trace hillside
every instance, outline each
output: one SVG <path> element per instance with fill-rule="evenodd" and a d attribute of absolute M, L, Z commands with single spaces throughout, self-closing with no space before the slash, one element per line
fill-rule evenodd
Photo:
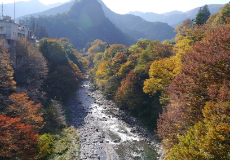
<path fill-rule="evenodd" d="M 189 19 L 195 19 L 196 15 L 197 14 L 200 7 L 197 7 L 197 8 L 190 10 L 186 12 L 176 11 L 169 12 L 161 14 L 159 14 L 151 12 L 147 12 L 145 13 L 137 11 L 133 12 L 129 12 L 129 14 L 130 14 L 142 17 L 144 19 L 151 22 L 158 22 L 158 21 L 166 23 L 171 26 L 175 28 L 177 25 L 181 24 L 184 20 Z M 207 6 L 209 7 L 209 9 L 211 13 L 211 14 L 218 13 L 220 8 L 224 6 L 224 4 L 211 4 Z"/>
<path fill-rule="evenodd" d="M 166 39 L 170 39 L 174 37 L 175 36 L 174 29 L 168 25 L 164 23 L 160 22 L 156 22 L 156 23 L 149 22 L 138 16 L 130 15 L 132 14 L 123 15 L 117 14 L 109 9 L 101 0 L 97 0 L 101 5 L 106 17 L 120 29 L 131 37 L 137 40 L 140 39 L 149 39 L 153 40 L 157 39 L 161 41 L 165 40 Z M 62 5 L 42 12 L 34 14 L 23 16 L 26 17 L 31 17 L 29 16 L 37 17 L 43 15 L 49 16 L 52 15 L 60 14 L 68 11 L 73 2 L 69 2 Z"/>
<path fill-rule="evenodd" d="M 68 11 L 75 1 L 73 0 L 71 1 L 58 6 L 45 10 L 44 11 L 31 14 L 28 14 L 23 16 L 17 19 L 22 19 L 24 17 L 31 17 L 29 16 L 38 17 L 44 15 L 48 16 L 60 14 L 64 13 Z"/>
<path fill-rule="evenodd" d="M 69 39 L 76 49 L 80 49 L 84 48 L 87 42 L 97 39 L 100 39 L 111 44 L 117 43 L 122 44 L 129 46 L 136 42 L 135 40 L 126 35 L 112 23 L 110 21 L 108 18 L 106 18 L 100 4 L 95 0 L 83 0 L 79 2 L 76 1 L 71 7 L 69 11 L 64 14 L 61 14 L 53 16 L 40 16 L 37 18 L 35 18 L 35 22 L 38 22 L 38 24 L 45 24 L 46 27 L 49 34 L 50 38 L 64 37 Z M 29 26 L 31 25 L 32 17 L 23 19 L 25 23 Z"/>
<path fill-rule="evenodd" d="M 15 3 L 15 17 L 17 18 L 25 15 L 32 14 L 44 11 L 61 5 L 63 3 L 58 3 L 47 5 L 46 5 L 42 3 L 38 0 L 31 0 L 24 2 L 25 1 L 20 1 Z M 7 15 L 12 17 L 13 19 L 14 15 L 14 4 L 12 3 L 8 3 L 10 4 L 3 4 L 3 15 Z"/>
<path fill-rule="evenodd" d="M 159 39 L 157 40 L 162 41 L 166 39 L 170 39 L 174 38 L 175 34 L 174 30 L 172 27 L 165 23 L 161 22 L 149 22 L 145 20 L 138 16 L 136 16 L 129 14 L 124 15 L 118 14 L 112 11 L 100 0 L 98 0 L 99 4 L 100 2 L 105 13 L 105 16 L 109 18 L 113 23 L 123 31 L 129 35 L 136 39 L 147 39 L 154 40 Z"/>

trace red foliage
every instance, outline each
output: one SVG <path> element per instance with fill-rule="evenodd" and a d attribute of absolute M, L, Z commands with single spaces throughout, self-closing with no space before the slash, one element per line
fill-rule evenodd
<path fill-rule="evenodd" d="M 142 93 L 142 92 L 138 77 L 135 74 L 133 70 L 128 74 L 127 74 L 126 78 L 123 79 L 121 83 L 121 87 L 119 87 L 115 97 L 116 102 L 121 106 L 119 107 L 129 107 L 129 109 L 132 109 L 136 107 L 136 105 L 140 104 L 141 98 L 140 94 Z"/>
<path fill-rule="evenodd" d="M 173 55 L 173 51 L 172 50 L 173 46 L 170 44 L 159 44 L 157 45 L 156 45 L 152 51 L 154 55 L 152 55 L 156 58 L 154 60 L 158 59 L 156 60 L 158 60 L 163 58 L 172 56 Z"/>
<path fill-rule="evenodd" d="M 23 159 L 26 158 L 33 158 L 35 154 L 34 155 L 35 149 L 35 144 L 37 144 L 38 140 L 38 134 L 34 134 L 32 127 L 29 125 L 25 125 L 24 123 L 20 123 L 20 119 L 18 118 L 13 118 L 0 115 L 0 156 L 3 157 L 13 158 L 14 157 L 19 157 Z"/>
<path fill-rule="evenodd" d="M 29 98 L 26 93 L 17 94 L 15 93 L 8 98 L 13 102 L 13 104 L 9 106 L 10 115 L 14 117 L 19 117 L 23 123 L 24 123 L 31 126 L 35 132 L 36 133 L 38 133 L 39 129 L 41 129 L 43 126 L 43 122 L 42 113 L 39 113 L 40 105 L 40 104 L 35 105 L 33 101 L 30 101 L 28 100 Z"/>
<path fill-rule="evenodd" d="M 218 99 L 222 101 L 229 100 L 230 86 L 230 44 L 229 46 L 230 38 L 230 25 L 225 25 L 221 27 L 211 30 L 207 37 L 202 41 L 194 44 L 188 54 L 183 57 L 181 74 L 178 75 L 172 82 L 168 88 L 168 93 L 170 97 L 170 104 L 160 117 L 158 121 L 158 135 L 163 139 L 168 141 L 167 147 L 172 147 L 171 143 L 172 144 L 176 144 L 178 142 L 177 135 L 184 135 L 189 127 L 193 126 L 197 121 L 202 121 L 203 117 L 202 111 L 207 101 L 215 101 Z"/>
<path fill-rule="evenodd" d="M 70 69 L 73 70 L 74 74 L 75 75 L 77 79 L 84 79 L 84 77 L 81 71 L 77 65 L 73 63 L 74 64 L 70 63 L 69 62 Z"/>

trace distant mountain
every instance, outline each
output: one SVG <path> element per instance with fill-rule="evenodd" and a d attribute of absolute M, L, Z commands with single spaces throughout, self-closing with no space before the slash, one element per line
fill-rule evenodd
<path fill-rule="evenodd" d="M 183 14 L 185 12 L 174 10 L 176 11 L 174 11 L 163 13 L 163 15 L 168 16 L 178 14 Z"/>
<path fill-rule="evenodd" d="M 166 39 L 170 39 L 174 38 L 176 33 L 175 33 L 173 28 L 167 24 L 166 23 L 158 22 L 149 22 L 138 16 L 135 16 L 131 14 L 126 14 L 124 15 L 118 14 L 112 11 L 104 4 L 102 0 L 98 0 L 99 3 L 101 3 L 103 9 L 106 17 L 107 17 L 119 28 L 124 32 L 131 36 L 132 37 L 138 40 L 139 39 L 147 39 L 154 40 L 159 39 L 157 40 L 162 41 Z"/>
<path fill-rule="evenodd" d="M 212 4 L 208 5 L 208 6 L 211 13 L 211 15 L 219 12 L 221 7 L 222 7 L 226 4 Z M 195 18 L 197 14 L 199 9 L 201 8 L 199 7 L 196 8 L 191 10 L 190 10 L 184 13 L 187 14 L 188 18 L 193 19 Z"/>
<path fill-rule="evenodd" d="M 125 33 L 137 40 L 142 39 L 149 39 L 153 40 L 157 39 L 160 41 L 162 41 L 166 39 L 170 39 L 174 38 L 175 34 L 174 29 L 165 23 L 159 22 L 149 22 L 138 16 L 130 15 L 132 14 L 123 15 L 117 14 L 109 9 L 101 0 L 97 0 L 101 5 L 106 17 Z M 57 7 L 38 13 L 24 16 L 25 17 L 31 17 L 29 16 L 37 17 L 40 15 L 45 15 L 47 16 L 54 15 L 67 12 L 72 4 L 74 2 L 69 2 Z"/>
<path fill-rule="evenodd" d="M 64 13 L 68 11 L 75 1 L 73 0 L 71 1 L 58 6 L 48 9 L 44 11 L 32 14 L 28 14 L 18 18 L 19 19 L 23 19 L 23 17 L 31 17 L 29 16 L 37 17 L 45 15 L 48 16 L 60 14 Z"/>
<path fill-rule="evenodd" d="M 97 0 L 82 0 L 80 1 L 76 0 L 71 7 L 68 12 L 64 14 L 60 14 L 53 16 L 40 16 L 37 18 L 29 17 L 31 18 L 25 18 L 23 23 L 30 27 L 33 20 L 37 23 L 43 25 L 44 23 L 46 27 L 49 34 L 50 38 L 64 37 L 69 39 L 76 49 L 80 49 L 84 48 L 87 42 L 92 41 L 96 39 L 100 39 L 111 44 L 123 44 L 129 46 L 137 42 L 136 41 L 124 33 L 113 24 L 109 19 L 105 17 L 104 13 L 100 4 Z"/>
<path fill-rule="evenodd" d="M 145 20 L 147 21 L 154 22 L 162 22 L 162 19 L 166 19 L 164 18 L 168 17 L 162 14 L 160 14 L 149 12 L 144 13 L 142 12 L 136 11 L 135 12 L 131 12 L 127 13 L 130 14 L 134 15 L 139 16 Z"/>
<path fill-rule="evenodd" d="M 45 10 L 59 6 L 64 3 L 57 3 L 49 5 L 45 5 L 43 4 L 38 0 L 30 0 L 30 1 L 23 2 L 25 1 L 20 1 L 15 3 L 15 18 L 17 18 L 26 15 L 35 13 L 44 11 Z M 7 15 L 12 17 L 13 20 L 14 16 L 14 3 L 11 3 L 7 4 L 3 4 L 3 15 Z"/>
<path fill-rule="evenodd" d="M 176 11 L 169 12 L 161 14 L 151 13 L 153 12 L 148 12 L 144 13 L 135 11 L 136 12 L 129 12 L 129 14 L 130 14 L 142 17 L 144 19 L 151 22 L 158 22 L 158 21 L 166 23 L 175 28 L 177 25 L 182 24 L 183 21 L 187 19 L 195 19 L 196 16 L 200 7 L 197 7 L 197 8 L 190 10 L 186 12 Z M 211 13 L 211 14 L 218 13 L 220 8 L 224 6 L 224 4 L 210 4 L 212 5 L 208 5 L 209 9 Z"/>

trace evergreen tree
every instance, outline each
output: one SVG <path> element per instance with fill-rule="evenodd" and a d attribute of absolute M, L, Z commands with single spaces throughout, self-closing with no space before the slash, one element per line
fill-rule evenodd
<path fill-rule="evenodd" d="M 209 10 L 208 5 L 207 4 L 203 7 L 202 12 L 204 16 L 204 23 L 208 20 L 211 14 Z"/>
<path fill-rule="evenodd" d="M 200 25 L 206 23 L 206 22 L 210 16 L 211 14 L 209 10 L 208 5 L 204 5 L 206 6 L 200 8 L 197 15 L 196 16 L 196 21 L 195 19 L 196 24 Z"/>
<path fill-rule="evenodd" d="M 49 35 L 45 26 L 45 24 L 42 25 L 44 26 L 40 26 L 37 21 L 36 28 L 34 30 L 35 37 L 40 40 L 40 39 L 45 38 L 49 38 Z"/>
<path fill-rule="evenodd" d="M 34 33 L 35 29 L 35 24 L 34 17 L 31 21 L 31 29 Z"/>
<path fill-rule="evenodd" d="M 199 10 L 197 15 L 196 16 L 196 20 L 195 21 L 197 25 L 200 25 L 204 23 L 204 15 L 202 10 L 202 6 Z"/>

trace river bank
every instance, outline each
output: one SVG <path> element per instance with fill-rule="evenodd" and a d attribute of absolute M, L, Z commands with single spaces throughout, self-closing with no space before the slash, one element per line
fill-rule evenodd
<path fill-rule="evenodd" d="M 147 160 L 162 159 L 163 155 L 163 150 L 159 142 L 153 133 L 146 130 L 138 120 L 130 116 L 128 112 L 126 111 L 119 110 L 117 106 L 111 101 L 105 100 L 99 90 L 94 91 L 89 84 L 89 80 L 85 79 L 87 80 L 82 81 L 78 89 L 70 99 L 68 103 L 68 106 L 71 111 L 72 120 L 69 124 L 79 129 L 81 140 L 80 138 L 81 145 L 80 154 L 80 158 L 83 159 L 118 160 L 140 159 Z"/>

